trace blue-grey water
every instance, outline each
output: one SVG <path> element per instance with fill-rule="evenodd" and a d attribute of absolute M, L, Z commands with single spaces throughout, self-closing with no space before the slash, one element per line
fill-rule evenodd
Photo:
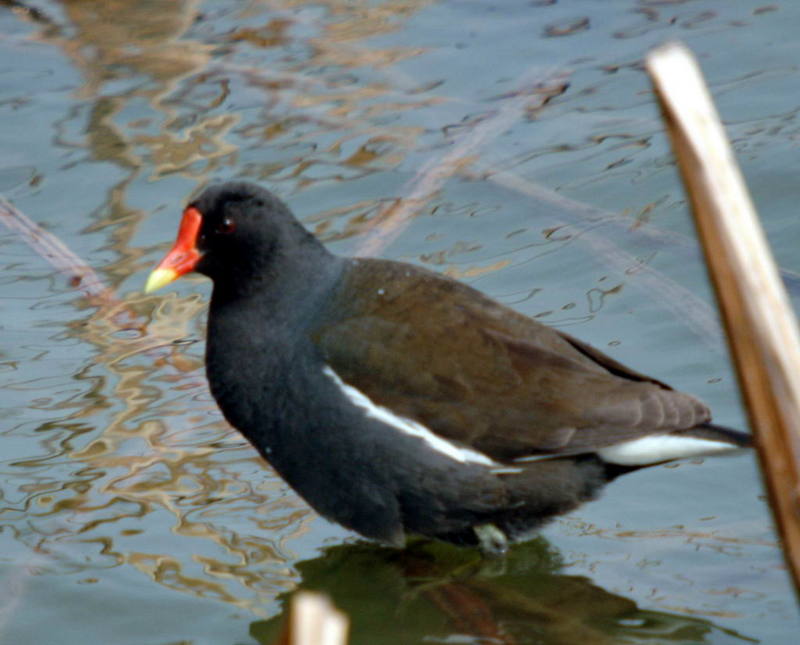
<path fill-rule="evenodd" d="M 63 245 L 0 222 L 0 643 L 243 644 L 274 643 L 289 596 L 298 588 L 325 591 L 352 619 L 351 643 L 637 643 L 796 643 L 800 620 L 753 455 L 685 462 L 632 474 L 609 487 L 602 499 L 550 524 L 539 539 L 514 549 L 505 561 L 481 562 L 473 553 L 423 543 L 403 552 L 372 546 L 317 517 L 222 419 L 206 390 L 201 363 L 207 281 L 190 277 L 155 295 L 141 294 L 146 274 L 171 244 L 186 196 L 212 178 L 241 178 L 260 182 L 289 201 L 299 216 L 340 253 L 359 252 L 386 226 L 378 216 L 397 200 L 414 198 L 415 214 L 376 252 L 457 276 L 531 316 L 580 336 L 624 362 L 704 398 L 724 425 L 747 425 L 687 207 L 642 61 L 647 51 L 668 39 L 680 39 L 696 51 L 796 303 L 800 270 L 798 81 L 800 4 L 785 1 L 549 0 L 504 1 L 360 0 L 10 2 L 0 2 L 0 194 Z M 111 291 L 90 296 L 72 273 L 55 269 L 66 248 L 92 269 Z"/>

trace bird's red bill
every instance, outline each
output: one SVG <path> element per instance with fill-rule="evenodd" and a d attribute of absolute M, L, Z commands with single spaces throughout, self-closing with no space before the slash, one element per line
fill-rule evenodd
<path fill-rule="evenodd" d="M 150 275 L 145 288 L 145 292 L 149 293 L 170 283 L 179 277 L 193 270 L 197 264 L 201 256 L 197 248 L 197 240 L 202 223 L 202 215 L 195 207 L 188 207 L 184 211 L 177 238 L 173 247 Z"/>

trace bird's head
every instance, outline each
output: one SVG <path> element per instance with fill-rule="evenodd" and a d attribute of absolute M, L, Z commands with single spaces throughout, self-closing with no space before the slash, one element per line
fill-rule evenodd
<path fill-rule="evenodd" d="M 204 274 L 219 284 L 236 285 L 250 285 L 269 276 L 283 258 L 305 245 L 322 246 L 296 220 L 286 205 L 269 191 L 258 186 L 243 182 L 230 182 L 208 187 L 185 208 L 176 241 L 171 249 L 148 278 L 145 289 L 146 294 L 167 285 L 190 271 Z"/>

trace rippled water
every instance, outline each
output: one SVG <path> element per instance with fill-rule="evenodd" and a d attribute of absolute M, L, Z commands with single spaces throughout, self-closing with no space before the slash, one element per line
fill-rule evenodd
<path fill-rule="evenodd" d="M 207 392 L 201 367 L 207 282 L 190 278 L 152 297 L 140 293 L 147 272 L 170 244 L 185 197 L 211 178 L 248 178 L 274 189 L 338 252 L 369 252 L 423 264 L 461 278 L 544 322 L 564 327 L 624 361 L 707 400 L 721 424 L 745 425 L 689 216 L 641 61 L 645 51 L 671 37 L 687 41 L 701 60 L 794 299 L 798 298 L 797 145 L 797 3 L 656 0 L 460 2 L 391 1 L 33 2 L 0 2 L 0 193 L 63 245 L 0 218 L 0 432 L 0 643 L 272 643 L 288 596 L 298 587 L 323 590 L 353 618 L 352 643 L 794 643 L 800 622 L 752 457 L 746 455 L 651 469 L 611 485 L 603 499 L 549 526 L 540 539 L 514 549 L 506 562 L 482 562 L 469 552 L 423 543 L 401 552 L 369 545 L 316 517 L 222 420 Z M 417 215 L 394 229 L 385 215 L 406 208 Z"/>

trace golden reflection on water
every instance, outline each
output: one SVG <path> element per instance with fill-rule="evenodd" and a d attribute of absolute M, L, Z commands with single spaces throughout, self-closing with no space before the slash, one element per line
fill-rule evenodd
<path fill-rule="evenodd" d="M 281 562 L 286 558 L 282 544 L 302 535 L 309 512 L 295 497 L 281 495 L 285 485 L 269 475 L 259 458 L 221 421 L 206 388 L 200 357 L 187 354 L 187 346 L 157 345 L 153 339 L 187 338 L 194 331 L 205 304 L 198 296 L 180 298 L 172 294 L 162 298 L 132 298 L 125 304 L 136 311 L 149 304 L 152 310 L 145 338 L 119 339 L 110 318 L 93 318 L 81 335 L 99 350 L 94 359 L 114 384 L 111 396 L 119 402 L 112 415 L 104 414 L 107 422 L 101 436 L 66 455 L 85 462 L 99 477 L 92 487 L 77 491 L 69 482 L 63 486 L 70 499 L 57 502 L 52 492 L 44 504 L 40 497 L 41 515 L 61 515 L 68 510 L 76 520 L 84 512 L 93 518 L 76 528 L 79 535 L 107 531 L 127 518 L 141 518 L 161 510 L 175 516 L 171 531 L 182 538 L 210 540 L 225 557 L 214 557 L 190 551 L 157 552 L 115 548 L 113 535 L 103 535 L 103 553 L 114 554 L 119 564 L 128 563 L 160 584 L 202 597 L 212 597 L 255 611 L 264 603 L 258 594 L 272 594 L 287 584 L 282 573 L 270 577 L 258 569 L 259 564 Z M 246 537 L 224 529 L 226 515 L 249 514 L 254 537 Z M 243 461 L 264 469 L 264 483 L 254 489 L 236 466 Z M 91 418 L 109 405 L 105 397 L 83 408 L 79 415 Z M 198 575 L 186 574 L 187 559 L 199 565 Z M 256 597 L 243 597 L 240 587 L 247 587 Z M 92 500 L 98 495 L 105 501 L 98 504 Z M 261 531 L 271 539 L 260 539 Z"/>

